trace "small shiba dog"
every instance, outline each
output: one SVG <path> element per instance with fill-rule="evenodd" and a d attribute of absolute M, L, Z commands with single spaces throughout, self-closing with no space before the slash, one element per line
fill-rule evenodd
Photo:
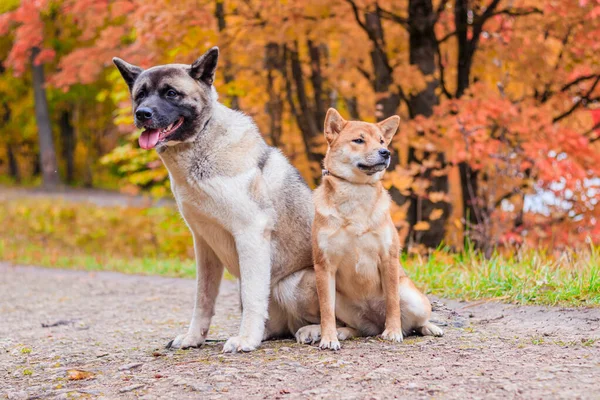
<path fill-rule="evenodd" d="M 356 121 L 345 121 L 333 107 L 326 115 L 324 133 L 329 147 L 324 162 L 325 171 L 322 183 L 314 192 L 315 216 L 312 228 L 312 243 L 320 310 L 321 325 L 311 325 L 301 328 L 295 336 L 299 342 L 310 343 L 320 339 L 320 348 L 338 350 L 341 340 L 354 336 L 371 336 L 380 334 L 385 339 L 400 343 L 404 336 L 414 331 L 423 335 L 443 336 L 443 331 L 429 321 L 431 310 L 430 302 L 414 285 L 402 268 L 399 261 L 400 242 L 390 214 L 390 196 L 381 183 L 382 177 L 390 162 L 390 152 L 387 148 L 399 126 L 400 117 L 394 116 L 376 124 Z M 336 329 L 336 318 L 343 326 Z"/>

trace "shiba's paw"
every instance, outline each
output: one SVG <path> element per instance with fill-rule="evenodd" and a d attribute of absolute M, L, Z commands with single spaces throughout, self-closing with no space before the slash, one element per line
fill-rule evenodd
<path fill-rule="evenodd" d="M 189 333 L 179 335 L 174 339 L 169 342 L 166 346 L 167 349 L 179 349 L 198 348 L 204 343 L 205 339 L 202 335 L 197 335 Z"/>
<path fill-rule="evenodd" d="M 390 329 L 385 329 L 381 336 L 384 340 L 387 340 L 395 342 L 403 342 L 403 337 L 402 330 L 399 328 L 394 328 Z"/>
<path fill-rule="evenodd" d="M 429 322 L 419 329 L 420 333 L 424 336 L 432 336 L 441 337 L 444 335 L 444 331 L 439 327 L 430 322 Z"/>
<path fill-rule="evenodd" d="M 242 336 L 235 336 L 228 339 L 223 348 L 223 353 L 227 353 L 248 352 L 256 350 L 256 349 L 260 343 L 260 341 L 257 343 L 249 338 Z"/>
<path fill-rule="evenodd" d="M 337 337 L 337 333 L 332 337 L 328 336 L 330 335 L 325 335 L 321 338 L 320 345 L 319 344 L 320 349 L 330 349 L 335 351 L 340 350 L 341 346 L 339 341 Z"/>
<path fill-rule="evenodd" d="M 313 344 L 317 342 L 321 337 L 321 329 L 320 325 L 308 325 L 301 328 L 296 332 L 295 336 L 298 343 L 305 344 Z"/>

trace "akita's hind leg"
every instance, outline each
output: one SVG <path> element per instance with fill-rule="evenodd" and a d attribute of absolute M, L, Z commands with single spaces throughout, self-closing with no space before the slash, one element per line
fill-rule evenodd
<path fill-rule="evenodd" d="M 420 328 L 416 330 L 419 333 L 424 336 L 433 336 L 440 337 L 444 335 L 444 333 L 442 329 L 436 325 L 430 322 L 429 322 Z"/>
<path fill-rule="evenodd" d="M 321 326 L 317 324 L 312 325 L 308 325 L 301 328 L 296 332 L 296 339 L 298 343 L 309 344 L 313 344 L 321 340 Z M 337 338 L 341 341 L 349 339 L 355 337 L 359 336 L 359 332 L 353 328 L 347 327 L 337 327 Z"/>
<path fill-rule="evenodd" d="M 269 339 L 287 337 L 293 337 L 299 328 L 308 325 L 319 323 L 319 306 L 315 278 L 315 273 L 313 268 L 309 267 L 294 273 L 284 278 L 274 285 L 272 289 L 269 310 L 269 320 L 267 321 L 265 338 Z"/>
<path fill-rule="evenodd" d="M 416 288 L 411 280 L 406 276 L 400 278 L 400 286 L 399 290 L 401 311 L 402 329 L 404 335 L 406 336 L 414 331 L 425 336 L 443 336 L 443 330 L 429 321 L 431 314 L 431 305 L 427 297 Z"/>

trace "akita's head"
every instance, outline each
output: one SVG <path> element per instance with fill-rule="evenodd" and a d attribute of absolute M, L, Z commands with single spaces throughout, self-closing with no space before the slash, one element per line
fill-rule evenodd
<path fill-rule="evenodd" d="M 163 145 L 172 145 L 183 142 L 193 141 L 196 136 L 200 134 L 210 118 L 217 96 L 213 86 L 219 51 L 217 47 L 213 47 L 191 65 L 181 64 L 169 64 L 150 68 L 146 70 L 128 63 L 118 58 L 112 59 L 129 87 L 132 99 L 135 121 L 135 125 L 139 128 L 145 128 L 139 139 L 140 146 L 145 149 L 149 149 Z"/>
<path fill-rule="evenodd" d="M 325 168 L 333 175 L 355 183 L 372 183 L 381 179 L 385 170 L 389 165 L 391 154 L 388 147 L 399 126 L 400 117 L 394 116 L 378 123 L 370 123 L 358 121 L 345 121 L 335 109 L 330 108 L 326 114 L 324 132 L 329 147 L 324 162 Z"/>

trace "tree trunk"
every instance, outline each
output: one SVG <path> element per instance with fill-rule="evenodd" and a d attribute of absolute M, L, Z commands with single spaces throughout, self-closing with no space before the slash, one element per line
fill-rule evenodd
<path fill-rule="evenodd" d="M 459 163 L 459 168 L 461 183 L 461 187 L 463 202 L 463 217 L 465 221 L 465 228 L 470 231 L 475 226 L 479 224 L 481 219 L 479 213 L 480 211 L 477 204 L 478 182 L 478 173 L 471 168 L 466 162 Z"/>
<path fill-rule="evenodd" d="M 411 65 L 416 65 L 424 76 L 430 80 L 426 88 L 415 95 L 411 95 L 409 101 L 410 105 L 411 117 L 421 115 L 428 117 L 432 115 L 434 106 L 438 104 L 439 100 L 435 92 L 439 82 L 433 75 L 436 71 L 436 63 L 435 63 L 437 40 L 434 31 L 435 16 L 431 0 L 409 0 L 409 41 L 410 45 L 409 58 Z"/>
<path fill-rule="evenodd" d="M 76 145 L 75 131 L 71 121 L 71 113 L 68 111 L 63 111 L 61 114 L 59 123 L 60 129 L 62 149 L 62 157 L 65 162 L 66 170 L 66 181 L 73 184 L 75 171 L 74 163 L 75 143 Z"/>
<path fill-rule="evenodd" d="M 311 82 L 313 89 L 314 104 L 315 106 L 314 117 L 318 126 L 322 128 L 327 110 L 328 99 L 325 93 L 321 68 L 321 57 L 323 50 L 323 46 L 317 46 L 310 40 L 307 41 L 311 63 Z"/>
<path fill-rule="evenodd" d="M 374 12 L 369 12 L 365 13 L 365 26 L 374 40 L 375 44 L 370 54 L 372 62 L 374 74 L 373 87 L 377 97 L 376 106 L 376 115 L 377 121 L 381 121 L 391 116 L 396 114 L 400 103 L 400 95 L 392 90 L 393 81 L 392 70 L 385 49 L 385 43 L 383 30 L 378 9 Z M 398 160 L 396 156 L 396 164 Z"/>
<path fill-rule="evenodd" d="M 224 6 L 224 0 L 216 0 L 215 16 L 217 20 L 219 33 L 224 34 L 226 27 L 226 22 Z M 230 84 L 234 79 L 234 74 L 232 73 L 232 69 L 231 64 L 228 57 L 225 58 L 223 65 L 223 69 L 224 79 L 226 84 Z M 230 108 L 237 110 L 240 108 L 238 95 L 234 94 L 228 96 L 230 100 Z"/>
<path fill-rule="evenodd" d="M 470 83 L 471 58 L 470 43 L 468 36 L 469 18 L 468 14 L 469 10 L 468 5 L 468 0 L 456 0 L 455 5 L 454 13 L 458 48 L 457 81 L 456 97 L 460 98 Z"/>
<path fill-rule="evenodd" d="M 39 48 L 32 48 L 31 58 L 36 120 L 38 131 L 40 158 L 40 165 L 44 188 L 53 189 L 59 186 L 61 182 L 58 172 L 58 168 L 56 155 L 53 138 L 45 87 L 44 69 L 43 64 L 36 64 L 35 60 L 40 51 Z"/>
<path fill-rule="evenodd" d="M 468 0 L 456 0 L 454 12 L 456 31 L 458 49 L 457 80 L 456 98 L 460 98 L 464 93 L 470 84 L 470 75 L 474 50 L 472 46 L 479 39 L 473 36 L 470 40 L 468 36 L 469 24 L 469 5 Z M 460 162 L 459 167 L 461 182 L 463 212 L 463 216 L 467 232 L 473 230 L 480 221 L 479 211 L 477 201 L 478 185 L 477 172 L 473 170 L 467 162 Z"/>
<path fill-rule="evenodd" d="M 352 120 L 360 120 L 360 114 L 358 108 L 358 101 L 356 96 L 351 96 L 353 97 L 344 97 L 344 101 L 347 109 Z"/>
<path fill-rule="evenodd" d="M 9 138 L 6 144 L 6 151 L 7 155 L 9 172 L 9 176 L 13 179 L 15 183 L 20 183 L 21 177 L 19 167 L 13 146 Z M 7 102 L 3 104 L 4 111 L 4 115 L 3 122 L 7 125 L 11 118 L 11 110 Z M 4 72 L 3 68 L 0 66 L 0 73 Z"/>
<path fill-rule="evenodd" d="M 431 0 L 409 0 L 409 41 L 410 45 L 409 58 L 411 64 L 417 66 L 421 72 L 429 81 L 425 90 L 409 97 L 409 108 L 412 118 L 419 115 L 430 117 L 433 113 L 433 108 L 439 101 L 436 92 L 439 82 L 433 75 L 437 69 L 435 61 L 437 41 L 434 31 L 435 14 Z M 413 232 L 413 238 L 417 243 L 421 243 L 430 248 L 437 248 L 444 239 L 446 222 L 451 210 L 450 204 L 446 202 L 433 203 L 426 198 L 418 198 L 413 198 L 408 212 L 408 216 L 411 226 L 420 221 L 428 222 L 430 227 L 425 231 Z M 448 193 L 449 187 L 447 175 L 435 176 L 434 172 L 445 168 L 446 164 L 443 152 L 432 154 L 428 152 L 422 152 L 422 156 L 412 148 L 409 148 L 409 163 L 414 162 L 422 164 L 424 160 L 435 157 L 437 166 L 425 169 L 418 177 L 431 182 L 427 192 L 441 192 Z M 444 211 L 441 217 L 433 220 L 429 218 L 434 209 L 440 209 Z"/>
<path fill-rule="evenodd" d="M 10 177 L 14 180 L 15 183 L 21 183 L 21 177 L 19 167 L 13 147 L 12 143 L 6 143 L 6 149 L 8 161 L 9 173 Z"/>
<path fill-rule="evenodd" d="M 286 54 L 290 57 L 285 57 L 290 60 L 291 80 L 287 73 L 285 77 L 287 81 L 286 86 L 288 94 L 288 101 L 301 131 L 309 162 L 321 166 L 324 154 L 318 153 L 313 150 L 313 143 L 315 139 L 321 135 L 321 129 L 316 120 L 313 106 L 311 105 L 306 92 L 305 83 L 298 51 L 298 46 L 296 42 L 294 49 L 287 49 Z M 293 80 L 297 102 L 298 106 L 293 98 L 291 84 Z"/>
<path fill-rule="evenodd" d="M 272 42 L 265 45 L 265 68 L 267 71 L 267 85 L 268 99 L 265 110 L 270 119 L 269 130 L 269 136 L 271 140 L 271 144 L 278 147 L 281 143 L 283 106 L 283 100 L 280 95 L 275 86 L 276 73 L 278 72 L 283 75 L 282 68 L 286 67 L 282 55 L 282 49 L 279 44 Z"/>

